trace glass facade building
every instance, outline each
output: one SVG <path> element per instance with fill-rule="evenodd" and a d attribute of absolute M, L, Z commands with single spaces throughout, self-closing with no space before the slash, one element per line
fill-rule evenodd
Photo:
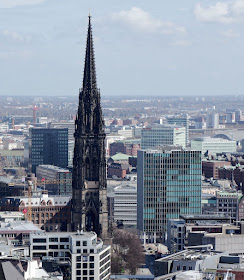
<path fill-rule="evenodd" d="M 184 127 L 173 125 L 152 125 L 148 126 L 142 130 L 141 145 L 141 149 L 157 149 L 164 145 L 168 145 L 179 146 L 185 148 L 186 146 L 186 128 Z"/>
<path fill-rule="evenodd" d="M 180 214 L 201 214 L 201 171 L 202 167 L 201 160 L 201 152 L 197 151 L 178 150 L 162 151 L 143 150 L 138 152 L 138 175 L 137 186 L 138 190 L 137 197 L 137 225 L 140 232 L 146 239 L 153 239 L 155 243 L 156 238 L 164 238 L 167 227 L 167 219 L 178 219 Z"/>
<path fill-rule="evenodd" d="M 36 173 L 36 167 L 39 165 L 47 164 L 65 168 L 68 166 L 68 129 L 66 128 L 60 129 L 38 128 L 34 128 L 30 130 L 29 158 L 30 168 L 33 173 Z"/>

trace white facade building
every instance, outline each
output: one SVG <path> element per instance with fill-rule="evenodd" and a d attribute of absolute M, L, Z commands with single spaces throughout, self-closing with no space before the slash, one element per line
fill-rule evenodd
<path fill-rule="evenodd" d="M 186 146 L 186 128 L 184 127 L 179 126 L 175 125 L 150 125 L 143 129 L 142 132 L 141 149 L 157 149 L 161 146 L 166 145 L 180 146 L 183 148 L 187 147 Z"/>
<path fill-rule="evenodd" d="M 104 280 L 110 278 L 110 269 L 111 265 L 110 260 L 110 245 L 104 245 L 102 240 L 97 237 L 96 233 L 92 232 L 83 232 L 81 231 L 76 233 L 66 232 L 55 232 L 57 233 L 46 232 L 34 234 L 31 234 L 30 256 L 33 258 L 48 258 L 57 260 L 57 261 L 70 263 L 71 267 L 71 280 Z"/>
<path fill-rule="evenodd" d="M 114 188 L 114 220 L 117 221 L 122 221 L 125 227 L 126 226 L 131 226 L 136 227 L 137 223 L 137 188 L 136 184 L 132 184 L 130 183 L 128 184 L 123 184 L 119 186 Z"/>
<path fill-rule="evenodd" d="M 207 152 L 208 150 L 208 154 L 213 154 L 225 152 L 225 153 L 229 153 L 236 152 L 237 148 L 236 141 L 232 140 L 228 140 L 220 138 L 202 137 L 198 138 L 195 138 L 195 139 L 191 141 L 191 148 L 192 150 L 201 151 L 202 153 L 203 154 Z"/>

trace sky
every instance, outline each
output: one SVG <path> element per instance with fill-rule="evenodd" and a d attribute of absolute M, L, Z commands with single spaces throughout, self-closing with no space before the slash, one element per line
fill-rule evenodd
<path fill-rule="evenodd" d="M 91 9 L 94 42 L 98 85 L 101 90 L 101 95 L 109 96 L 122 95 L 132 96 L 147 95 L 166 95 L 229 95 L 244 94 L 244 0 L 206 0 L 202 1 L 194 0 L 88 0 L 0 0 L 0 95 L 65 96 L 77 96 L 82 83 L 89 8 Z"/>

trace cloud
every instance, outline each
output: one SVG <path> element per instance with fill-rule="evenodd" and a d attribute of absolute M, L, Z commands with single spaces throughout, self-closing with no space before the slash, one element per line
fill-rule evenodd
<path fill-rule="evenodd" d="M 114 12 L 112 16 L 113 20 L 121 22 L 126 24 L 135 31 L 139 32 L 156 33 L 164 34 L 168 35 L 173 34 L 183 34 L 186 32 L 184 27 L 182 26 L 176 25 L 175 23 L 168 21 L 162 21 L 158 19 L 153 18 L 149 13 L 137 7 L 134 7 L 129 10 L 125 11 L 125 10 L 115 13 Z"/>
<path fill-rule="evenodd" d="M 207 7 L 204 7 L 199 3 L 195 6 L 194 13 L 197 20 L 203 22 L 208 22 L 223 23 L 228 24 L 244 20 L 241 16 L 244 15 L 244 0 L 234 0 L 236 1 L 226 2 L 220 2 L 220 1 Z"/>
<path fill-rule="evenodd" d="M 17 6 L 30 5 L 34 5 L 42 3 L 46 1 L 47 0 L 0 0 L 0 8 L 12 8 Z"/>
<path fill-rule="evenodd" d="M 198 21 L 207 22 L 214 22 L 229 23 L 233 21 L 232 17 L 230 17 L 230 13 L 229 6 L 227 3 L 218 2 L 214 5 L 212 5 L 206 8 L 204 8 L 200 5 L 202 4 L 197 4 L 194 11 L 195 16 Z"/>
<path fill-rule="evenodd" d="M 221 32 L 221 35 L 225 36 L 223 37 L 232 38 L 236 38 L 240 37 L 240 34 L 230 29 L 227 30 L 223 32 Z"/>
<path fill-rule="evenodd" d="M 173 46 L 180 46 L 185 47 L 193 45 L 192 44 L 192 42 L 188 40 L 177 40 L 172 43 L 170 44 Z"/>
<path fill-rule="evenodd" d="M 29 43 L 31 40 L 32 39 L 31 36 L 27 35 L 24 35 L 20 33 L 14 32 L 16 31 L 4 30 L 0 30 L 0 40 L 3 39 L 5 40 L 3 41 L 22 43 Z"/>

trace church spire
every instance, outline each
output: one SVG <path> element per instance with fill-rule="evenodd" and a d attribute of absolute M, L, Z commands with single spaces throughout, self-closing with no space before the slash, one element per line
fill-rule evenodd
<path fill-rule="evenodd" d="M 83 81 L 83 90 L 88 90 L 97 89 L 96 78 L 95 59 L 94 54 L 93 41 L 92 32 L 91 19 L 91 15 L 89 14 L 88 32 L 87 35 L 86 51 L 85 62 L 84 74 Z"/>
<path fill-rule="evenodd" d="M 75 144 L 73 161 L 72 184 L 72 226 L 73 230 L 84 227 L 85 231 L 94 231 L 100 236 L 106 236 L 108 229 L 108 222 L 107 199 L 106 190 L 107 186 L 106 177 L 106 166 L 105 139 L 104 124 L 100 99 L 100 92 L 97 87 L 93 43 L 91 21 L 91 16 L 89 15 L 88 29 L 84 71 L 83 88 L 80 90 L 78 112 L 75 123 Z"/>

